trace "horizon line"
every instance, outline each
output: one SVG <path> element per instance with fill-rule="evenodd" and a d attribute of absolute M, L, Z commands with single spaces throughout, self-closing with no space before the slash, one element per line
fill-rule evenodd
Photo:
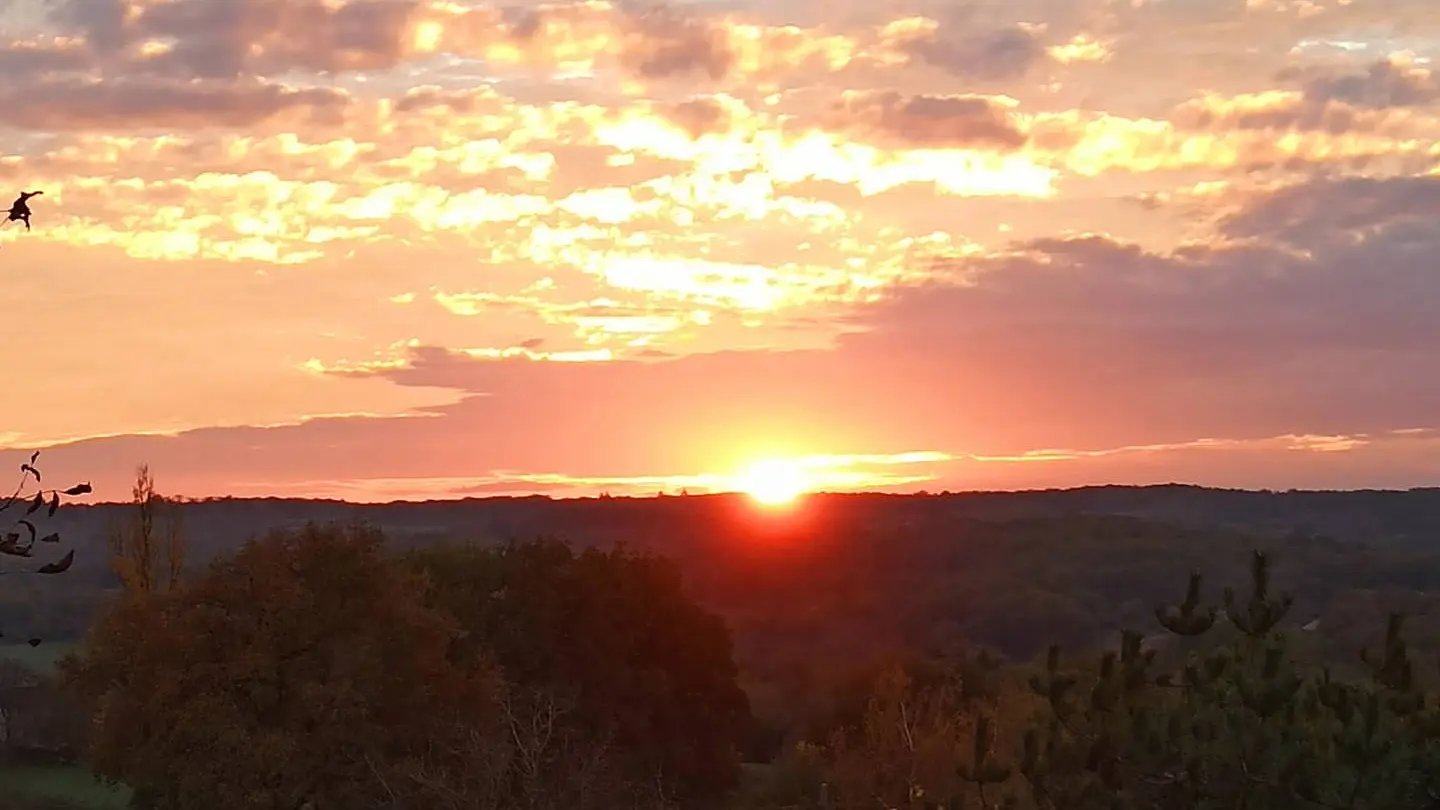
<path fill-rule="evenodd" d="M 1037 487 L 1010 489 L 955 489 L 933 490 L 919 489 L 901 492 L 881 490 L 822 490 L 804 493 L 796 499 L 802 501 L 818 497 L 831 498 L 863 497 L 906 498 L 931 498 L 994 495 L 1017 495 L 1076 492 L 1088 490 L 1117 489 L 1137 490 L 1170 488 L 1199 490 L 1237 494 L 1275 495 L 1326 494 L 1405 494 L 1440 490 L 1440 485 L 1385 488 L 1379 487 L 1335 488 L 1264 488 L 1230 487 L 1180 482 L 1158 482 L 1145 484 L 1088 484 L 1066 487 Z M 688 499 L 749 498 L 749 493 L 736 491 L 698 492 L 661 492 L 647 494 L 619 494 L 553 495 L 540 492 L 484 495 L 459 495 L 454 497 L 400 498 L 389 500 L 351 500 L 343 498 L 290 495 L 208 495 L 204 496 L 168 495 L 164 497 L 181 505 L 236 501 L 273 501 L 319 503 L 367 506 L 414 505 L 493 501 L 540 500 L 559 502 L 613 500 L 642 501 Z M 131 500 L 103 500 L 91 502 L 65 502 L 66 507 L 131 506 Z"/>

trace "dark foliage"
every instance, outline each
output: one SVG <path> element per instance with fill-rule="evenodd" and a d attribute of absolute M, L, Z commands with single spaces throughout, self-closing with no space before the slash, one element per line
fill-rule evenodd
<path fill-rule="evenodd" d="M 366 809 L 386 802 L 435 744 L 454 744 L 459 729 L 482 728 L 491 714 L 493 681 L 482 667 L 454 668 L 446 652 L 456 630 L 445 617 L 423 606 L 421 585 L 382 554 L 379 533 L 362 529 L 308 527 L 297 532 L 276 532 L 170 591 L 129 593 L 104 614 L 87 636 L 83 656 L 62 661 L 62 675 L 95 714 L 90 760 L 99 775 L 133 786 L 139 804 L 151 810 L 263 810 L 312 806 Z"/>
<path fill-rule="evenodd" d="M 1440 706 L 1415 686 L 1415 668 L 1401 635 L 1402 617 L 1391 616 L 1381 648 L 1361 653 L 1373 672 L 1365 681 L 1347 682 L 1332 678 L 1328 669 L 1310 673 L 1295 665 L 1280 627 L 1294 600 L 1271 589 L 1269 558 L 1257 552 L 1252 560 L 1250 592 L 1243 599 L 1227 588 L 1221 610 L 1199 608 L 1200 577 L 1193 577 L 1184 603 L 1156 611 L 1167 631 L 1187 638 L 1210 632 L 1216 620 L 1230 623 L 1240 635 L 1234 643 L 1187 661 L 1174 672 L 1157 672 L 1155 650 L 1142 650 L 1140 634 L 1126 632 L 1119 651 L 1104 654 L 1096 668 L 1065 672 L 1053 647 L 1045 673 L 1031 682 L 1050 710 L 1041 728 L 1028 732 L 1018 766 L 1038 807 L 1077 809 L 1174 807 L 1346 808 L 1353 810 L 1423 810 L 1440 801 Z M 1004 782 L 1010 770 L 997 765 L 988 776 L 990 782 Z"/>
<path fill-rule="evenodd" d="M 412 553 L 410 562 L 428 575 L 430 603 L 455 617 L 465 632 L 464 652 L 496 662 L 510 686 L 565 708 L 557 733 L 568 736 L 570 745 L 605 751 L 610 775 L 633 794 L 660 792 L 662 798 L 688 801 L 724 795 L 738 780 L 738 749 L 750 719 L 746 694 L 739 688 L 729 633 L 721 619 L 697 606 L 685 594 L 678 571 L 663 559 L 624 550 L 574 552 L 563 543 L 542 541 L 490 549 L 473 546 L 444 546 Z M 557 782 L 574 763 L 560 760 L 548 763 L 548 780 Z"/>

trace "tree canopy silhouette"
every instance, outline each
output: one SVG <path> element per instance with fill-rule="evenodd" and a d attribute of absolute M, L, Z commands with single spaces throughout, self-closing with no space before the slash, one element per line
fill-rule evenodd
<path fill-rule="evenodd" d="M 730 634 L 722 619 L 695 604 L 686 594 L 677 569 L 664 559 L 619 548 L 576 552 L 558 541 L 543 540 L 500 547 L 442 546 L 411 552 L 410 561 L 427 576 L 429 603 L 455 617 L 465 632 L 460 652 L 494 660 L 511 686 L 566 709 L 558 721 L 577 744 L 608 749 L 607 765 L 630 790 L 660 801 L 692 802 L 721 797 L 738 782 L 738 749 L 751 723 L 748 700 L 738 684 Z M 574 762 L 552 762 L 549 778 L 559 778 Z"/>
<path fill-rule="evenodd" d="M 170 590 L 119 601 L 94 624 L 80 655 L 60 662 L 62 678 L 95 710 L 90 760 L 98 775 L 133 786 L 140 803 L 155 810 L 295 808 L 305 805 L 363 809 L 380 806 L 408 784 L 408 773 L 453 731 L 484 729 L 493 704 L 493 678 L 487 668 L 451 666 L 447 653 L 456 629 L 447 617 L 424 606 L 422 583 L 383 554 L 379 533 L 358 527 L 313 527 L 270 534 Z"/>
<path fill-rule="evenodd" d="M 1294 599 L 1271 586 L 1271 558 L 1259 551 L 1252 556 L 1248 594 L 1225 588 L 1221 608 L 1203 605 L 1203 577 L 1192 574 L 1183 601 L 1153 611 L 1173 642 L 1163 647 L 1135 632 L 1123 631 L 1117 648 L 1066 656 L 1053 645 L 1041 664 L 1000 671 L 1001 679 L 1025 690 L 964 697 L 964 681 L 989 675 L 966 674 L 963 681 L 919 689 L 894 676 L 878 682 L 864 720 L 818 746 L 801 747 L 788 757 L 788 771 L 810 774 L 798 806 L 859 810 L 883 799 L 885 807 L 1044 810 L 1152 810 L 1156 808 L 1266 808 L 1272 810 L 1431 810 L 1440 805 L 1440 703 L 1417 687 L 1417 667 L 1402 636 L 1403 619 L 1393 614 L 1379 646 L 1359 654 L 1371 670 L 1368 678 L 1342 680 L 1323 668 L 1307 671 L 1295 662 L 1284 626 Z"/>

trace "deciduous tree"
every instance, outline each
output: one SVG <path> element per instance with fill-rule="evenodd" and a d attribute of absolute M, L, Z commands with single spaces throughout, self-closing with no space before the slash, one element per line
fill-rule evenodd
<path fill-rule="evenodd" d="M 467 633 L 465 654 L 482 654 L 496 661 L 520 705 L 537 698 L 565 709 L 552 720 L 570 748 L 590 754 L 603 747 L 611 775 L 634 795 L 690 802 L 721 797 L 738 782 L 738 748 L 749 721 L 748 700 L 739 687 L 729 633 L 722 620 L 698 606 L 686 595 L 677 570 L 661 559 L 623 549 L 574 551 L 559 542 L 539 541 L 492 549 L 469 546 L 438 547 L 412 553 L 411 562 L 428 575 L 430 602 L 456 618 Z M 552 780 L 568 775 L 577 763 L 558 756 L 542 764 Z M 534 716 L 534 707 L 524 706 L 522 715 Z"/>
<path fill-rule="evenodd" d="M 138 467 L 132 493 L 132 508 L 124 520 L 111 528 L 109 539 L 112 568 L 126 591 L 132 593 L 149 593 L 159 590 L 171 590 L 178 585 L 185 561 L 186 544 L 177 500 L 157 493 L 148 465 Z"/>
<path fill-rule="evenodd" d="M 143 599 L 122 599 L 94 625 L 86 640 L 83 656 L 62 662 L 64 677 L 96 710 L 90 760 L 99 774 L 131 785 L 155 809 L 269 810 L 310 806 L 359 810 L 385 805 L 404 790 L 414 763 L 459 730 L 484 728 L 494 684 L 481 666 L 452 667 L 448 652 L 456 629 L 444 615 L 424 606 L 422 582 L 382 553 L 380 534 L 361 527 L 312 527 L 274 533 L 172 589 Z"/>

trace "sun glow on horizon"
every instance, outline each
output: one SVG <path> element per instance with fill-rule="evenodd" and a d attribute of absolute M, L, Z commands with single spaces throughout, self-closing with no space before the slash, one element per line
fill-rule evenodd
<path fill-rule="evenodd" d="M 803 464 L 792 460 L 770 459 L 755 462 L 743 470 L 735 479 L 735 489 L 744 493 L 761 505 L 775 507 L 788 505 L 811 490 L 812 482 Z"/>

